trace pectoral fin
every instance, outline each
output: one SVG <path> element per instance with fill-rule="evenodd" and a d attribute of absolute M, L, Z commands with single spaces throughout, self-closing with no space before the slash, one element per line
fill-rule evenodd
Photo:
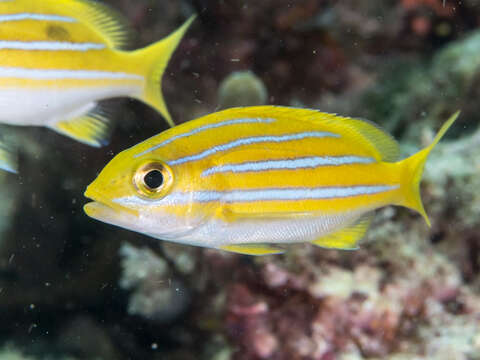
<path fill-rule="evenodd" d="M 235 244 L 231 245 L 220 246 L 219 249 L 240 254 L 257 256 L 268 255 L 280 254 L 284 252 L 284 249 L 268 244 Z"/>
<path fill-rule="evenodd" d="M 94 147 L 100 147 L 107 144 L 110 132 L 110 125 L 105 113 L 98 105 L 86 114 L 70 119 L 57 122 L 51 125 L 52 129 L 60 133 L 70 137 L 78 141 Z"/>
<path fill-rule="evenodd" d="M 373 218 L 373 214 L 369 214 L 364 216 L 358 221 L 351 226 L 344 228 L 326 236 L 322 237 L 316 240 L 311 243 L 319 247 L 328 248 L 350 250 L 354 250 L 358 249 L 358 244 L 360 240 L 364 237 L 370 225 Z"/>

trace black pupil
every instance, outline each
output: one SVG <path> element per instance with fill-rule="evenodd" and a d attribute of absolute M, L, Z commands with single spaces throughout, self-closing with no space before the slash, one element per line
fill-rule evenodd
<path fill-rule="evenodd" d="M 145 184 L 151 189 L 157 189 L 162 185 L 164 180 L 161 172 L 157 170 L 152 170 L 145 175 L 144 180 Z"/>

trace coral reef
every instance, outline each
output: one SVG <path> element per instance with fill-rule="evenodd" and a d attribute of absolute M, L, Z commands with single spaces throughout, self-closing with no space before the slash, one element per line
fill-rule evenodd
<path fill-rule="evenodd" d="M 2 359 L 9 360 L 33 360 L 33 358 L 31 357 L 24 356 L 23 354 L 12 348 L 6 348 L 1 350 L 0 351 L 0 356 Z"/>
<path fill-rule="evenodd" d="M 412 136 L 419 133 L 419 127 L 445 117 L 457 109 L 462 109 L 462 123 L 471 128 L 477 124 L 475 107 L 468 100 L 477 96 L 476 81 L 480 73 L 480 65 L 477 54 L 480 46 L 480 32 L 476 31 L 462 39 L 438 51 L 429 62 L 421 61 L 417 63 L 399 62 L 393 65 L 383 74 L 380 82 L 363 93 L 357 106 L 367 110 L 359 110 L 359 114 L 368 118 L 381 121 L 387 120 L 386 127 L 393 131 L 402 129 Z M 412 123 L 412 119 L 421 119 L 421 122 Z"/>
<path fill-rule="evenodd" d="M 171 272 L 166 261 L 147 248 L 138 249 L 128 244 L 124 244 L 120 250 L 123 259 L 122 263 L 123 273 L 119 283 L 121 287 L 128 290 L 133 290 L 133 293 L 129 300 L 128 313 L 132 315 L 138 315 L 154 321 L 158 323 L 164 323 L 176 318 L 185 311 L 190 301 L 189 296 L 189 292 L 180 279 L 176 278 Z"/>
<path fill-rule="evenodd" d="M 5 360 L 74 360 L 75 358 L 67 356 L 67 357 L 63 356 L 53 355 L 42 355 L 38 356 L 30 355 L 26 355 L 11 345 L 8 345 L 0 349 L 0 359 Z"/>
<path fill-rule="evenodd" d="M 480 355 L 478 336 L 480 328 L 480 297 L 464 286 L 460 272 L 444 255 L 438 254 L 430 244 L 423 243 L 414 223 L 409 231 L 405 231 L 404 225 L 389 226 L 389 218 L 384 218 L 368 236 L 372 243 L 355 254 L 335 252 L 327 254 L 310 246 L 294 248 L 284 259 L 264 260 L 259 262 L 261 276 L 252 281 L 250 273 L 230 287 L 227 308 L 227 327 L 232 341 L 240 347 L 234 358 L 302 359 L 369 358 L 419 358 L 434 359 L 466 358 Z"/>
<path fill-rule="evenodd" d="M 240 106 L 247 106 L 264 105 L 267 101 L 268 94 L 264 84 L 256 75 L 249 71 L 235 72 L 227 76 L 220 85 L 219 90 L 219 105 L 221 109 Z"/>

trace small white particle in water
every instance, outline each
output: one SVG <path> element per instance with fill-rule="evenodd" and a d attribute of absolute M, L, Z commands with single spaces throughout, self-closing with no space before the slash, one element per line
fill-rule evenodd
<path fill-rule="evenodd" d="M 29 306 L 30 310 L 36 309 L 35 308 L 35 304 L 30 304 Z"/>
<path fill-rule="evenodd" d="M 28 330 L 28 333 L 31 333 L 32 330 L 37 327 L 37 324 L 31 324 Z"/>
<path fill-rule="evenodd" d="M 237 58 L 233 58 L 229 60 L 232 62 L 238 62 L 241 60 Z"/>
<path fill-rule="evenodd" d="M 152 343 L 151 346 L 152 350 L 157 350 L 158 348 L 158 344 L 156 343 Z"/>

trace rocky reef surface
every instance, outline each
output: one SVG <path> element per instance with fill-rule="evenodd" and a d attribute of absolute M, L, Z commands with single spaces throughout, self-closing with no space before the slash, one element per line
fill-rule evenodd
<path fill-rule="evenodd" d="M 165 122 L 153 110 L 133 100 L 109 100 L 116 125 L 110 145 L 100 149 L 86 147 L 45 129 L 2 127 L 2 134 L 17 144 L 20 160 L 19 176 L 0 172 L 0 359 L 214 359 L 342 360 L 365 359 L 480 359 L 480 146 L 478 81 L 480 77 L 480 3 L 476 1 L 408 0 L 368 1 L 268 0 L 108 1 L 126 15 L 139 35 L 131 48 L 141 47 L 168 34 L 193 12 L 200 14 L 173 57 L 163 80 L 164 96 L 177 124 L 230 105 L 265 103 L 308 107 L 371 119 L 398 137 L 405 157 L 430 142 L 438 126 L 452 113 L 461 108 L 462 116 L 429 158 L 421 192 L 433 226 L 429 229 L 420 217 L 405 209 L 389 207 L 379 212 L 359 251 L 323 250 L 307 244 L 291 246 L 285 255 L 255 258 L 163 242 L 88 219 L 83 212 L 83 190 L 114 154 L 167 128 Z"/>

